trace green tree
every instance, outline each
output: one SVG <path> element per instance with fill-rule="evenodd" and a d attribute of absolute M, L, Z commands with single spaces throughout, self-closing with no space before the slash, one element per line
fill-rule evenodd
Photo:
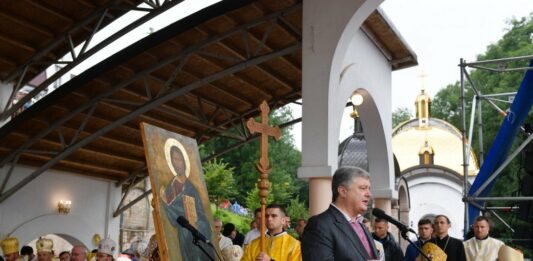
<path fill-rule="evenodd" d="M 298 196 L 297 197 L 292 199 L 289 201 L 289 205 L 287 207 L 287 213 L 291 218 L 292 223 L 298 221 L 296 220 L 302 218 L 307 220 L 309 218 L 309 214 L 308 210 L 306 206 L 303 202 L 301 202 Z"/>
<path fill-rule="evenodd" d="M 412 118 L 412 116 L 408 108 L 404 107 L 399 107 L 394 110 L 392 114 L 392 117 L 393 129 L 401 123 L 406 121 Z"/>
<path fill-rule="evenodd" d="M 284 204 L 288 204 L 290 199 L 299 195 L 302 200 L 307 203 L 308 193 L 307 182 L 297 178 L 297 170 L 301 161 L 301 153 L 295 148 L 293 139 L 289 132 L 289 127 L 282 130 L 282 136 L 280 140 L 276 141 L 269 139 L 269 158 L 272 169 L 269 175 L 269 180 L 273 185 L 271 189 L 273 202 Z M 234 177 L 237 189 L 237 193 L 234 198 L 239 202 L 247 202 L 248 195 L 255 189 L 259 174 L 256 169 L 255 165 L 259 158 L 259 140 L 257 139 L 219 157 L 234 168 Z M 204 157 L 234 145 L 236 141 L 226 138 L 214 138 L 209 140 L 200 146 L 200 154 Z M 289 107 L 283 107 L 273 112 L 269 117 L 269 123 L 272 125 L 278 125 L 292 120 L 292 115 Z M 238 133 L 238 130 L 232 129 L 230 132 Z M 250 209 L 254 209 L 247 204 L 245 205 Z"/>
<path fill-rule="evenodd" d="M 221 160 L 218 161 L 215 159 L 204 164 L 203 169 L 204 167 L 205 180 L 209 194 L 218 198 L 228 199 L 233 197 L 237 193 L 234 180 L 233 175 L 234 168 L 229 166 L 229 164 L 224 162 Z"/>
<path fill-rule="evenodd" d="M 245 200 L 247 208 L 252 212 L 256 209 L 262 206 L 260 204 L 259 194 L 258 196 L 259 189 L 256 187 L 250 191 L 246 194 L 246 200 Z M 268 191 L 268 195 L 267 199 L 266 204 L 267 205 L 273 202 L 273 198 L 274 198 L 272 193 L 272 186 L 270 186 Z"/>
<path fill-rule="evenodd" d="M 533 33 L 533 15 L 526 18 L 513 19 L 508 22 L 509 27 L 503 37 L 497 42 L 488 46 L 485 53 L 478 56 L 477 60 L 486 60 L 529 55 L 533 53 L 532 37 Z M 467 128 L 470 123 L 469 113 L 471 109 L 474 94 L 473 87 L 474 87 L 482 94 L 513 92 L 517 91 L 524 75 L 523 71 L 496 73 L 485 70 L 471 70 L 470 75 L 474 86 L 467 81 L 465 95 L 467 115 L 466 116 Z M 461 117 L 460 86 L 458 82 L 447 86 L 436 94 L 433 100 L 432 109 L 432 116 L 446 120 L 458 128 L 462 129 Z M 490 196 L 503 196 L 518 195 L 519 191 L 521 178 L 524 173 L 520 172 L 521 164 L 519 156 L 503 171 L 496 181 Z M 482 101 L 483 141 L 483 148 L 486 154 L 489 150 L 502 122 L 503 118 L 488 102 Z M 508 238 L 512 236 L 511 232 L 505 228 L 501 222 L 496 222 L 494 231 L 497 236 Z M 515 214 L 511 212 L 498 213 L 508 224 L 515 224 Z M 479 152 L 480 145 L 475 131 L 471 138 L 474 149 Z M 508 206 L 513 202 L 493 201 L 488 201 L 489 206 Z M 527 67 L 527 61 L 518 61 L 506 65 L 510 67 Z M 520 134 L 513 145 L 513 150 L 524 140 L 525 135 Z M 510 105 L 502 102 L 494 102 L 505 111 Z M 531 122 L 531 113 L 526 122 Z"/>

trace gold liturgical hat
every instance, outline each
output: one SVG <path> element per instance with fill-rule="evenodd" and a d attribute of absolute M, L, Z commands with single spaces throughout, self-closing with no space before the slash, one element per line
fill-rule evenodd
<path fill-rule="evenodd" d="M 53 241 L 50 239 L 41 237 L 36 243 L 37 252 L 52 252 L 53 246 Z"/>
<path fill-rule="evenodd" d="M 4 255 L 8 255 L 14 253 L 18 253 L 19 249 L 19 243 L 17 238 L 13 237 L 8 237 L 1 241 L 1 245 L 2 251 Z"/>
<path fill-rule="evenodd" d="M 422 252 L 432 259 L 432 261 L 445 261 L 447 260 L 447 256 L 443 250 L 435 244 L 430 242 L 426 242 L 423 246 L 422 248 Z M 420 254 L 417 260 L 418 261 L 424 261 L 427 259 L 421 255 Z"/>
<path fill-rule="evenodd" d="M 501 261 L 523 261 L 524 259 L 523 254 L 515 249 L 510 247 L 506 245 L 501 246 L 498 253 L 498 260 Z"/>

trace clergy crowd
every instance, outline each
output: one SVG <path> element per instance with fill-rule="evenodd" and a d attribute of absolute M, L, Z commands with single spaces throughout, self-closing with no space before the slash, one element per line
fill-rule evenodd
<path fill-rule="evenodd" d="M 267 205 L 265 215 L 266 232 L 262 248 L 260 233 L 257 225 L 260 221 L 260 209 L 255 211 L 254 227 L 243 238 L 241 247 L 236 235 L 235 226 L 223 226 L 222 221 L 216 218 L 213 223 L 215 235 L 224 261 L 288 261 L 307 260 L 311 261 L 342 260 L 375 260 L 396 261 L 443 260 L 464 261 L 523 260 L 522 254 L 516 250 L 507 246 L 500 240 L 490 237 L 490 221 L 484 216 L 476 217 L 473 226 L 473 237 L 465 241 L 448 236 L 448 231 L 451 227 L 449 218 L 444 215 L 437 215 L 434 220 L 423 219 L 418 222 L 418 240 L 410 244 L 404 253 L 389 231 L 388 220 L 376 218 L 372 228 L 363 216 L 371 199 L 371 187 L 369 174 L 360 168 L 342 167 L 337 170 L 332 179 L 332 202 L 326 211 L 307 220 L 299 219 L 296 226 L 297 238 L 286 232 L 290 221 L 283 206 L 276 204 Z M 10 237 L 2 241 L 1 245 L 5 261 L 33 260 L 42 261 L 62 260 L 85 261 L 89 260 L 104 261 L 160 260 L 157 249 L 157 244 L 154 236 L 142 252 L 130 250 L 117 254 L 116 243 L 110 239 L 101 240 L 96 251 L 89 253 L 84 246 L 74 246 L 70 252 L 53 253 L 53 241 L 46 238 L 40 238 L 36 244 L 36 255 L 25 246 L 19 253 L 18 239 Z M 221 233 L 228 227 L 229 233 Z"/>

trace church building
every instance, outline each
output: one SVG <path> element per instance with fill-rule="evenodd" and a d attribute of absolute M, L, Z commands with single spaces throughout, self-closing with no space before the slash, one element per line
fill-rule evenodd
<path fill-rule="evenodd" d="M 433 219 L 436 215 L 443 214 L 449 217 L 451 222 L 451 227 L 449 234 L 454 237 L 461 238 L 463 234 L 464 218 L 464 205 L 462 198 L 464 188 L 463 163 L 463 145 L 461 132 L 451 124 L 445 121 L 431 117 L 431 99 L 423 88 L 415 100 L 416 112 L 416 117 L 402 123 L 395 127 L 392 133 L 392 148 L 397 164 L 397 187 L 399 191 L 399 218 L 416 231 L 418 220 L 425 218 Z M 479 165 L 475 154 L 471 149 L 469 153 L 468 176 L 468 185 L 472 182 L 479 170 Z"/>

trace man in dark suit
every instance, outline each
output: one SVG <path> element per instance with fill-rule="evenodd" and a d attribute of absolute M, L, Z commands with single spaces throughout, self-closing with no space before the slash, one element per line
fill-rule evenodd
<path fill-rule="evenodd" d="M 342 167 L 337 170 L 332 179 L 333 202 L 325 212 L 311 218 L 305 228 L 302 240 L 302 256 L 304 261 L 326 261 L 330 260 L 341 261 L 347 260 L 354 261 L 364 261 L 374 259 L 379 259 L 379 254 L 371 235 L 364 225 L 359 221 L 363 219 L 362 214 L 367 210 L 367 206 L 371 198 L 369 173 L 359 168 L 349 167 Z"/>

